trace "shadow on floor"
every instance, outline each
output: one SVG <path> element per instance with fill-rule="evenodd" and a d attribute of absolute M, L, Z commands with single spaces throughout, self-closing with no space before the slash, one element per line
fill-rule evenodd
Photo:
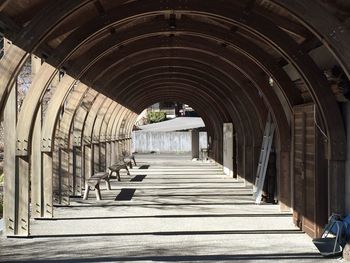
<path fill-rule="evenodd" d="M 65 234 L 43 235 L 32 235 L 31 238 L 60 238 L 64 237 L 65 238 L 84 237 L 121 236 L 176 236 L 183 235 L 187 236 L 196 235 L 198 236 L 203 235 L 259 235 L 270 235 L 277 234 L 275 235 L 288 234 L 293 234 L 302 235 L 304 234 L 301 230 L 297 229 L 274 229 L 272 230 L 225 230 L 203 231 L 174 231 L 152 232 L 137 232 L 115 233 L 87 233 Z"/>
<path fill-rule="evenodd" d="M 148 175 L 137 175 L 131 179 L 130 182 L 139 182 L 143 181 L 143 179 Z"/>
<path fill-rule="evenodd" d="M 173 215 L 160 215 L 138 216 L 105 216 L 97 217 L 99 216 L 93 217 L 82 217 L 48 218 L 39 218 L 34 220 L 39 221 L 59 221 L 80 220 L 111 219 L 122 219 L 145 218 L 221 218 L 225 217 L 236 218 L 248 217 L 252 218 L 258 218 L 281 217 L 290 217 L 293 215 L 289 213 L 284 213 L 286 214 L 195 214 Z"/>
<path fill-rule="evenodd" d="M 275 254 L 251 254 L 223 255 L 190 255 L 168 256 L 156 256 L 122 257 L 106 257 L 94 258 L 90 257 L 71 259 L 49 259 L 25 261 L 6 261 L 9 262 L 25 262 L 36 263 L 49 262 L 53 263 L 74 262 L 78 263 L 83 262 L 122 262 L 135 261 L 133 262 L 142 261 L 167 262 L 184 262 L 207 261 L 219 262 L 226 261 L 246 261 L 250 262 L 255 261 L 274 261 L 279 262 L 282 260 L 297 260 L 318 259 L 317 262 L 323 258 L 317 253 L 277 253 Z"/>
<path fill-rule="evenodd" d="M 115 199 L 115 201 L 130 201 L 133 197 L 136 190 L 137 189 L 126 188 L 124 189 L 122 189 L 120 193 L 119 193 Z"/>
<path fill-rule="evenodd" d="M 143 165 L 138 168 L 140 169 L 149 169 L 150 165 Z"/>

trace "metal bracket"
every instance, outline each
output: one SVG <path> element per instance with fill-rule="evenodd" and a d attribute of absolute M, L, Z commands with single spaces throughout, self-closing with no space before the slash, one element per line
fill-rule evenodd
<path fill-rule="evenodd" d="M 81 146 L 81 137 L 79 136 L 74 136 L 73 141 L 73 146 L 81 147 L 79 146 Z"/>
<path fill-rule="evenodd" d="M 94 135 L 92 138 L 92 143 L 99 143 L 100 142 L 99 137 L 99 136 Z"/>
<path fill-rule="evenodd" d="M 41 151 L 44 152 L 51 152 L 52 148 L 51 143 L 52 145 L 51 138 L 42 138 L 41 143 Z"/>
<path fill-rule="evenodd" d="M 16 143 L 16 155 L 21 156 L 27 156 L 28 154 L 28 142 L 27 140 L 23 140 L 23 141 L 18 139 Z"/>

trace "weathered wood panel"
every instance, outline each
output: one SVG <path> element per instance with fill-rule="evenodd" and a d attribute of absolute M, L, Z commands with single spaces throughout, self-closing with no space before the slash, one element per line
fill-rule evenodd
<path fill-rule="evenodd" d="M 16 146 L 16 114 L 17 116 L 16 93 L 17 89 L 13 88 L 10 93 L 7 102 L 6 106 L 4 110 L 4 147 L 6 150 L 4 153 L 4 228 L 4 234 L 7 236 L 12 236 L 17 234 L 17 223 L 18 221 L 16 211 L 16 203 L 18 202 L 18 198 L 16 194 L 16 183 L 17 179 L 15 158 Z"/>
<path fill-rule="evenodd" d="M 317 118 L 316 120 L 315 108 L 313 104 L 309 104 L 295 107 L 294 112 L 294 143 L 293 184 L 293 208 L 294 210 L 293 215 L 295 224 L 308 234 L 313 237 L 319 236 L 321 232 L 327 217 L 327 168 L 324 164 L 328 163 L 324 160 L 324 151 L 322 139 L 316 126 Z"/>

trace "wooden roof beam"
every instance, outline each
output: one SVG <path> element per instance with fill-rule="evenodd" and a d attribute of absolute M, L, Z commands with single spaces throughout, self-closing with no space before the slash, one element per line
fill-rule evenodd
<path fill-rule="evenodd" d="M 11 39 L 20 31 L 21 27 L 21 26 L 17 24 L 14 20 L 5 14 L 1 12 L 0 13 L 0 31 L 3 31 L 4 35 L 8 38 L 12 38 Z"/>
<path fill-rule="evenodd" d="M 0 0 L 0 12 L 5 8 L 10 1 L 11 0 Z"/>
<path fill-rule="evenodd" d="M 262 16 L 274 22 L 277 26 L 286 31 L 299 36 L 305 39 L 312 38 L 313 36 L 306 28 L 299 24 L 289 19 L 266 9 L 259 7 L 258 7 L 254 10 Z"/>

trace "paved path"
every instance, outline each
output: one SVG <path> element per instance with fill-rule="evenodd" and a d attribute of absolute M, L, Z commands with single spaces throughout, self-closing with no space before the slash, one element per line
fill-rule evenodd
<path fill-rule="evenodd" d="M 102 201 L 96 202 L 92 191 L 90 200 L 73 199 L 70 207 L 60 207 L 55 209 L 55 220 L 38 220 L 32 223 L 32 239 L 0 239 L 0 261 L 7 262 L 180 262 L 340 262 L 336 260 L 323 259 L 313 245 L 310 238 L 293 226 L 290 214 L 280 214 L 276 205 L 253 205 L 250 190 L 241 183 L 225 176 L 219 168 L 212 164 L 190 161 L 187 156 L 152 156 L 138 156 L 138 167 L 133 168 L 131 178 L 122 172 L 122 182 L 112 182 L 112 191 L 102 190 Z"/>

